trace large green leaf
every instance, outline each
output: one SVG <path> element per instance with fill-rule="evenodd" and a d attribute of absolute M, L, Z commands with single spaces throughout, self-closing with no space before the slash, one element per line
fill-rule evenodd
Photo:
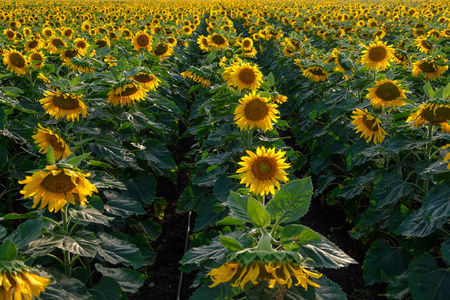
<path fill-rule="evenodd" d="M 255 227 L 262 228 L 260 227 L 265 227 L 270 224 L 270 216 L 261 202 L 252 197 L 250 197 L 247 204 L 248 213 L 251 220 Z"/>
<path fill-rule="evenodd" d="M 96 187 L 97 189 L 106 188 L 115 188 L 123 190 L 127 189 L 126 188 L 124 184 L 109 174 L 103 171 L 91 171 L 91 176 L 89 179 Z"/>
<path fill-rule="evenodd" d="M 386 297 L 389 299 L 401 299 L 409 293 L 408 279 L 407 272 L 406 272 L 390 280 L 388 285 L 387 288 L 387 292 Z"/>
<path fill-rule="evenodd" d="M 156 195 L 156 189 L 157 185 L 155 177 L 151 174 L 147 172 L 140 172 L 136 177 L 129 179 L 123 181 L 127 189 L 127 196 L 146 204 L 149 204 L 153 202 Z"/>
<path fill-rule="evenodd" d="M 122 291 L 116 280 L 110 277 L 101 277 L 99 282 L 94 288 L 89 290 L 89 292 L 92 296 L 92 300 L 121 300 L 122 298 Z"/>
<path fill-rule="evenodd" d="M 143 285 L 146 278 L 147 277 L 143 274 L 133 270 L 125 268 L 107 268 L 97 263 L 95 266 L 96 270 L 102 274 L 103 276 L 107 276 L 113 278 L 119 285 L 123 292 L 135 293 L 138 292 L 139 288 Z"/>
<path fill-rule="evenodd" d="M 134 155 L 128 150 L 122 147 L 120 143 L 109 141 L 98 140 L 94 143 L 90 143 L 88 144 L 93 153 L 97 154 L 99 159 L 100 158 L 108 159 L 118 167 L 123 168 L 132 166 L 137 167 L 136 161 Z"/>
<path fill-rule="evenodd" d="M 247 209 L 249 197 L 241 195 L 233 191 L 230 191 L 230 194 L 227 200 L 227 206 L 230 210 L 230 216 L 236 219 L 247 222 L 251 222 L 250 216 L 248 215 L 248 211 Z"/>
<path fill-rule="evenodd" d="M 162 227 L 156 224 L 151 220 L 142 220 L 144 221 L 139 221 L 138 223 L 142 228 L 143 229 L 150 240 L 156 241 L 156 240 L 161 233 L 162 231 Z"/>
<path fill-rule="evenodd" d="M 435 219 L 443 217 L 450 217 L 450 187 L 448 183 L 442 183 L 436 185 L 432 187 L 423 201 L 424 211 L 432 218 L 430 219 Z"/>
<path fill-rule="evenodd" d="M 108 201 L 104 206 L 107 212 L 113 215 L 119 216 L 123 218 L 127 218 L 133 215 L 142 215 L 146 213 L 141 204 L 133 199 L 117 192 L 110 190 L 104 190 L 104 194 L 108 200 Z"/>
<path fill-rule="evenodd" d="M 69 236 L 65 236 L 57 246 L 59 249 L 66 250 L 73 254 L 78 255 L 85 257 L 91 257 L 91 258 L 95 257 L 98 249 L 98 243 L 97 239 L 93 233 L 86 231 L 78 231 L 75 235 Z"/>
<path fill-rule="evenodd" d="M 22 224 L 18 226 L 16 230 L 9 235 L 6 239 L 11 241 L 18 247 L 25 246 L 39 238 L 41 235 L 41 231 L 44 227 L 43 217 L 39 217 L 41 218 L 31 219 L 26 221 Z"/>
<path fill-rule="evenodd" d="M 207 226 L 216 224 L 216 222 L 224 218 L 227 214 L 227 210 L 216 200 L 212 197 L 207 197 L 201 204 L 197 209 L 197 213 L 195 221 L 194 230 L 195 232 L 199 231 L 203 229 Z"/>
<path fill-rule="evenodd" d="M 315 232 L 309 228 L 305 226 L 301 225 L 288 225 L 283 228 L 281 235 L 281 240 L 283 243 L 285 249 L 290 250 L 297 249 L 300 245 L 304 245 L 317 242 L 322 242 L 322 240 L 318 233 Z M 285 242 L 289 242 L 288 244 L 284 244 Z"/>
<path fill-rule="evenodd" d="M 75 278 L 71 277 L 67 277 L 60 273 L 56 271 L 52 270 L 52 275 L 54 275 L 50 283 L 40 295 L 37 299 L 48 300 L 66 300 L 71 299 L 84 300 L 91 299 L 91 296 L 88 292 L 84 284 L 79 280 Z M 40 276 L 48 278 L 50 277 L 49 274 L 42 272 L 38 270 L 33 270 L 33 272 Z"/>
<path fill-rule="evenodd" d="M 37 257 L 44 256 L 49 253 L 51 252 L 60 245 L 63 241 L 65 237 L 65 236 L 60 234 L 56 234 L 56 235 L 45 236 L 41 238 L 31 242 L 28 244 L 28 248 L 24 253 L 28 254 L 33 257 Z"/>
<path fill-rule="evenodd" d="M 88 225 L 92 223 L 104 225 L 109 227 L 111 222 L 113 218 L 105 216 L 100 211 L 89 205 L 86 207 L 81 206 L 76 209 L 72 208 L 69 209 L 69 213 L 72 217 L 71 222 L 78 222 L 82 225 Z"/>
<path fill-rule="evenodd" d="M 450 239 L 447 239 L 446 241 L 441 244 L 441 248 L 442 256 L 449 264 L 450 262 Z"/>
<path fill-rule="evenodd" d="M 17 255 L 17 249 L 15 245 L 10 241 L 12 240 L 8 240 L 6 241 L 0 245 L 0 261 L 6 261 L 15 259 Z"/>
<path fill-rule="evenodd" d="M 229 284 L 221 284 L 214 287 L 210 287 L 206 284 L 195 290 L 195 291 L 189 299 L 190 300 L 216 300 L 233 299 L 232 297 L 237 295 L 242 292 L 240 288 L 234 288 Z"/>
<path fill-rule="evenodd" d="M 315 289 L 316 297 L 317 300 L 346 300 L 347 298 L 345 294 L 339 285 L 328 278 L 326 276 L 322 275 L 322 277 L 318 279 L 310 279 L 314 282 L 320 285 L 320 288 L 313 288 Z"/>
<path fill-rule="evenodd" d="M 305 245 L 300 245 L 299 253 L 304 257 L 311 258 L 314 262 L 314 267 L 338 268 L 345 267 L 351 264 L 357 264 L 357 262 L 340 249 L 330 241 L 323 236 L 319 234 L 322 242 L 318 242 Z"/>
<path fill-rule="evenodd" d="M 138 247 L 133 244 L 128 243 L 112 236 L 106 233 L 99 233 L 100 244 L 100 248 L 98 250 L 97 256 L 102 259 L 112 264 L 116 265 L 121 263 L 127 266 L 131 266 L 136 269 L 140 268 L 146 265 L 145 261 L 143 259 Z"/>
<path fill-rule="evenodd" d="M 366 254 L 365 260 L 363 264 L 363 276 L 366 282 L 366 284 L 371 285 L 375 283 L 391 279 L 403 273 L 408 268 L 409 258 L 408 252 L 402 248 L 392 246 L 383 240 L 376 240 L 371 246 Z"/>
<path fill-rule="evenodd" d="M 396 234 L 400 234 L 405 236 L 424 237 L 429 235 L 433 232 L 442 227 L 447 221 L 447 217 L 433 218 L 424 215 L 424 211 L 422 207 L 414 212 L 405 219 L 395 231 Z"/>
<path fill-rule="evenodd" d="M 380 181 L 375 184 L 373 192 L 372 192 L 370 201 L 374 208 L 380 208 L 395 202 L 402 197 L 408 196 L 413 186 L 409 183 L 405 183 L 397 179 L 397 177 L 391 174 L 389 174 L 382 177 Z"/>
<path fill-rule="evenodd" d="M 444 269 L 440 268 L 433 257 L 427 253 L 411 261 L 408 270 L 409 289 L 414 299 L 441 300 L 445 300 L 450 299 L 450 289 L 448 288 L 450 285 L 450 268 Z"/>
<path fill-rule="evenodd" d="M 167 171 L 171 169 L 176 169 L 176 164 L 172 156 L 171 152 L 166 149 L 158 140 L 152 140 L 145 143 L 145 149 L 139 150 L 137 154 L 140 159 L 147 161 L 148 165 L 153 169 L 153 171 L 160 175 L 167 175 Z"/>
<path fill-rule="evenodd" d="M 271 216 L 279 223 L 288 223 L 298 221 L 308 210 L 313 192 L 313 187 L 310 177 L 302 179 L 294 180 L 285 185 L 279 190 L 275 194 L 266 207 Z"/>

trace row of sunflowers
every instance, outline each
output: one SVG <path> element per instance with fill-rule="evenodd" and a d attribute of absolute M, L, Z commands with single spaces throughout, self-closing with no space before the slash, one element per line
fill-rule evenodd
<path fill-rule="evenodd" d="M 191 246 L 179 263 L 183 273 L 195 272 L 193 299 L 347 299 L 341 287 L 321 273 L 324 268 L 341 268 L 358 263 L 327 237 L 301 223 L 313 200 L 343 211 L 352 227 L 350 236 L 367 244 L 368 249 L 361 267 L 366 284 L 385 283 L 384 297 L 391 299 L 448 299 L 450 248 L 448 221 L 450 213 L 449 188 L 450 91 L 448 54 L 450 50 L 450 10 L 445 1 L 305 1 L 256 1 L 8 1 L 0 4 L 0 49 L 3 63 L 0 67 L 0 188 L 0 299 L 122 299 L 140 292 L 152 278 L 151 271 L 168 202 L 176 200 L 178 213 L 195 212 Z M 165 199 L 163 193 L 167 180 L 182 190 L 179 199 Z M 183 138 L 194 141 L 186 151 L 178 146 Z"/>

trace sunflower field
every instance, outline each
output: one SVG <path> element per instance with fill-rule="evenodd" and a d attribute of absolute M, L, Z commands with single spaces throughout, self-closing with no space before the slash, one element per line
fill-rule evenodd
<path fill-rule="evenodd" d="M 0 299 L 176 299 L 307 299 L 384 299 L 445 300 L 450 298 L 450 7 L 446 0 L 373 1 L 189 0 L 58 1 L 0 1 L 0 274 Z M 351 287 L 349 269 L 358 269 L 362 284 Z M 341 235 L 332 234 L 337 221 Z"/>

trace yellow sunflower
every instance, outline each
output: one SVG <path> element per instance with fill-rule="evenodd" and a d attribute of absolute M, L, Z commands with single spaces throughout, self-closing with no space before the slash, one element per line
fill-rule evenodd
<path fill-rule="evenodd" d="M 295 286 L 301 285 L 306 291 L 309 285 L 317 288 L 321 288 L 318 284 L 313 282 L 308 278 L 320 278 L 322 274 L 309 271 L 301 266 L 297 263 L 290 261 L 277 262 L 253 261 L 248 264 L 244 264 L 236 261 L 224 263 L 221 267 L 212 269 L 206 276 L 209 276 L 214 283 L 208 286 L 211 287 L 234 280 L 236 281 L 230 285 L 233 287 L 241 286 L 242 291 L 248 282 L 252 282 L 253 284 L 257 284 L 260 282 L 269 282 L 269 288 L 273 288 L 277 282 L 280 286 L 287 286 L 288 289 L 292 287 L 293 281 L 292 277 L 295 277 L 296 281 Z"/>
<path fill-rule="evenodd" d="M 44 47 L 44 43 L 40 40 L 42 39 L 35 38 L 33 38 L 31 39 L 25 43 L 24 47 L 27 52 L 36 51 L 37 51 L 43 48 Z"/>
<path fill-rule="evenodd" d="M 427 59 L 419 61 L 418 61 L 413 64 L 413 66 L 412 75 L 417 77 L 420 73 L 423 73 L 425 77 L 431 79 L 431 80 L 435 79 L 439 79 L 442 74 L 448 69 L 448 66 L 440 66 L 432 59 Z"/>
<path fill-rule="evenodd" d="M 319 66 L 312 66 L 304 70 L 303 71 L 303 75 L 310 80 L 312 80 L 316 82 L 328 80 L 328 74 L 323 67 Z"/>
<path fill-rule="evenodd" d="M 3 34 L 6 36 L 7 40 L 12 41 L 14 41 L 16 39 L 16 35 L 17 36 L 15 31 L 11 29 L 8 28 L 3 31 Z"/>
<path fill-rule="evenodd" d="M 394 50 L 391 46 L 386 45 L 386 42 L 379 41 L 372 43 L 368 46 L 365 46 L 366 50 L 363 51 L 364 54 L 361 60 L 364 66 L 367 66 L 368 68 L 382 70 L 386 69 L 389 64 L 389 62 L 392 58 Z"/>
<path fill-rule="evenodd" d="M 89 47 L 89 43 L 85 40 L 87 39 L 82 38 L 78 38 L 74 40 L 74 45 L 75 47 L 85 51 L 87 51 L 85 50 Z"/>
<path fill-rule="evenodd" d="M 407 122 L 414 121 L 414 126 L 417 127 L 426 123 L 430 123 L 434 125 L 438 125 L 442 127 L 442 132 L 450 133 L 450 126 L 448 122 L 450 119 L 450 105 L 442 104 L 432 102 L 430 103 L 421 104 L 421 105 L 418 111 L 410 115 L 406 121 Z"/>
<path fill-rule="evenodd" d="M 33 209 L 41 202 L 39 209 L 43 209 L 48 205 L 49 212 L 57 212 L 64 209 L 67 201 L 73 205 L 80 204 L 84 206 L 88 202 L 85 196 L 91 196 L 93 192 L 98 192 L 95 186 L 85 178 L 90 176 L 90 173 L 85 174 L 72 170 L 64 168 L 59 169 L 55 166 L 46 166 L 45 171 L 37 171 L 31 176 L 26 176 L 25 180 L 19 181 L 20 184 L 25 184 L 24 188 L 19 192 L 24 195 L 24 198 L 33 197 Z"/>
<path fill-rule="evenodd" d="M 126 105 L 134 104 L 134 102 L 139 102 L 143 100 L 146 95 L 146 92 L 143 87 L 131 81 L 119 86 L 114 88 L 108 93 L 108 97 L 107 101 L 114 106 L 120 105 L 122 108 Z"/>
<path fill-rule="evenodd" d="M 7 69 L 14 73 L 18 75 L 23 75 L 27 72 L 28 68 L 28 63 L 26 57 L 25 57 L 19 52 L 15 50 L 6 50 L 3 54 L 3 63 L 5 64 Z"/>
<path fill-rule="evenodd" d="M 54 37 L 49 40 L 47 44 L 47 51 L 52 54 L 60 53 L 66 45 L 66 43 L 61 39 L 57 37 Z"/>
<path fill-rule="evenodd" d="M 138 82 L 146 89 L 150 91 L 154 91 L 159 86 L 160 82 L 160 80 L 154 75 L 150 73 L 143 72 L 139 72 L 139 73 L 133 76 L 132 79 Z"/>
<path fill-rule="evenodd" d="M 415 42 L 416 45 L 420 52 L 430 54 L 433 50 L 433 45 L 424 37 L 418 37 Z"/>
<path fill-rule="evenodd" d="M 45 111 L 56 119 L 65 117 L 67 121 L 79 120 L 80 113 L 84 118 L 87 114 L 87 107 L 78 95 L 58 92 L 54 92 L 46 91 L 44 95 L 47 96 L 39 101 L 42 104 Z"/>
<path fill-rule="evenodd" d="M 28 58 L 31 63 L 31 67 L 35 69 L 40 69 L 44 67 L 45 61 L 45 57 L 43 53 L 39 51 L 40 52 L 34 52 L 29 55 Z"/>
<path fill-rule="evenodd" d="M 208 45 L 216 49 L 222 49 L 222 50 L 226 49 L 229 45 L 228 41 L 227 40 L 223 35 L 217 34 L 212 34 L 207 37 L 208 41 Z"/>
<path fill-rule="evenodd" d="M 245 50 L 249 50 L 253 48 L 253 40 L 250 38 L 244 38 L 241 43 L 242 48 Z"/>
<path fill-rule="evenodd" d="M 275 152 L 276 148 L 271 148 L 267 150 L 263 147 L 258 147 L 255 154 L 254 152 L 248 150 L 246 151 L 249 156 L 243 156 L 238 164 L 243 166 L 236 171 L 238 173 L 243 173 L 240 183 L 242 183 L 249 187 L 249 191 L 262 196 L 276 193 L 274 186 L 280 188 L 279 181 L 287 182 L 289 180 L 286 172 L 282 169 L 286 169 L 290 167 L 289 163 L 285 163 L 286 158 L 283 158 L 286 152 L 282 151 Z"/>
<path fill-rule="evenodd" d="M 259 88 L 261 84 L 263 75 L 256 66 L 254 66 L 249 63 L 242 63 L 238 64 L 235 64 L 229 67 L 225 68 L 224 73 L 224 78 L 227 82 L 228 86 L 234 86 L 240 91 L 243 89 L 255 90 Z"/>
<path fill-rule="evenodd" d="M 383 109 L 390 106 L 394 106 L 395 108 L 400 107 L 406 104 L 406 102 L 400 98 L 406 98 L 405 94 L 403 90 L 399 84 L 394 80 L 384 79 L 379 81 L 375 81 L 375 86 L 367 89 L 369 94 L 365 97 L 369 99 L 374 108 L 378 108 L 380 107 Z"/>
<path fill-rule="evenodd" d="M 1 270 L 0 275 L 0 299 L 10 300 L 15 299 L 22 299 L 22 295 L 24 299 L 31 299 L 35 297 L 39 297 L 41 293 L 45 291 L 46 287 L 50 284 L 50 279 L 39 276 L 27 271 L 25 268 L 19 271 L 15 268 L 13 272 L 11 272 L 5 269 Z M 8 261 L 9 265 L 12 263 Z"/>
<path fill-rule="evenodd" d="M 393 59 L 396 63 L 401 64 L 405 67 L 409 64 L 409 60 L 405 52 L 404 52 L 400 50 L 395 50 L 394 52 Z"/>
<path fill-rule="evenodd" d="M 172 55 L 173 54 L 173 50 L 169 43 L 159 42 L 153 48 L 152 53 L 160 58 L 160 60 L 162 60 L 166 57 L 168 57 Z"/>
<path fill-rule="evenodd" d="M 66 61 L 70 60 L 75 57 L 79 58 L 83 55 L 85 54 L 84 50 L 74 47 L 76 48 L 70 48 L 63 50 L 60 54 L 60 59 L 64 61 Z"/>
<path fill-rule="evenodd" d="M 445 156 L 443 160 L 443 162 L 448 162 L 446 161 L 450 160 L 450 152 L 448 152 Z M 444 150 L 450 147 L 450 144 L 448 144 L 444 146 L 440 149 Z M 450 169 L 450 162 L 447 166 L 447 169 Z"/>
<path fill-rule="evenodd" d="M 374 144 L 382 143 L 386 134 L 385 130 L 381 126 L 381 121 L 368 112 L 366 108 L 364 112 L 358 108 L 353 111 L 353 116 L 350 117 L 354 120 L 350 123 L 355 126 L 356 133 L 361 132 L 361 137 L 365 137 L 366 143 L 368 143 L 373 139 Z"/>
<path fill-rule="evenodd" d="M 208 38 L 202 35 L 200 35 L 197 40 L 197 44 L 199 45 L 200 49 L 207 52 L 211 51 L 211 47 L 210 49 L 208 42 Z"/>
<path fill-rule="evenodd" d="M 209 79 L 202 76 L 191 71 L 188 70 L 183 72 L 179 75 L 181 75 L 185 78 L 189 78 L 195 82 L 199 83 L 204 87 L 209 87 L 210 85 L 210 81 Z"/>
<path fill-rule="evenodd" d="M 152 36 L 151 36 L 146 33 L 142 31 L 140 31 L 133 37 L 132 41 L 132 45 L 136 51 L 140 51 L 142 49 L 146 49 L 149 51 L 151 51 L 152 47 Z"/>
<path fill-rule="evenodd" d="M 172 48 L 176 46 L 177 44 L 177 39 L 175 37 L 171 36 L 169 36 L 168 38 L 167 36 L 167 41 L 168 43 Z"/>
<path fill-rule="evenodd" d="M 262 97 L 254 93 L 248 94 L 239 100 L 240 105 L 235 109 L 234 114 L 235 115 L 234 120 L 240 129 L 243 131 L 247 129 L 259 128 L 265 131 L 273 129 L 272 122 L 276 122 L 279 111 L 276 109 L 277 105 L 270 102 L 270 99 Z"/>
<path fill-rule="evenodd" d="M 66 143 L 57 133 L 38 124 L 39 128 L 35 129 L 35 134 L 32 136 L 39 148 L 40 146 L 39 152 L 43 153 L 47 153 L 49 146 L 51 146 L 54 152 L 55 158 L 57 160 L 64 159 L 69 156 L 72 152 L 70 151 L 69 147 Z"/>
<path fill-rule="evenodd" d="M 92 65 L 89 61 L 76 58 L 75 58 L 68 60 L 64 60 L 63 65 L 69 66 L 70 69 L 74 72 L 80 72 L 85 74 L 90 73 L 95 73 L 95 71 Z"/>

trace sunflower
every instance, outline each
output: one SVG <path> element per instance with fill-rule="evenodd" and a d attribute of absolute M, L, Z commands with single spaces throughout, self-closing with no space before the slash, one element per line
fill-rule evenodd
<path fill-rule="evenodd" d="M 8 28 L 3 31 L 3 34 L 6 36 L 7 40 L 12 41 L 14 41 L 15 40 L 17 35 L 15 31 L 11 29 Z"/>
<path fill-rule="evenodd" d="M 53 34 L 54 34 L 52 29 L 49 27 L 44 27 L 41 32 L 42 32 L 42 34 L 45 38 L 49 38 L 53 36 Z"/>
<path fill-rule="evenodd" d="M 62 51 L 62 48 L 66 47 L 66 44 L 62 39 L 55 37 L 49 40 L 47 44 L 47 51 L 52 54 L 59 53 Z"/>
<path fill-rule="evenodd" d="M 33 209 L 41 202 L 39 209 L 43 209 L 48 205 L 49 212 L 57 212 L 64 209 L 67 201 L 73 205 L 80 204 L 84 206 L 88 202 L 85 196 L 91 196 L 93 192 L 98 192 L 95 186 L 86 179 L 90 174 L 83 174 L 77 171 L 65 168 L 59 168 L 55 166 L 46 166 L 45 171 L 37 171 L 31 176 L 26 176 L 25 180 L 19 181 L 19 184 L 25 184 L 24 188 L 20 192 L 26 198 L 33 197 Z"/>
<path fill-rule="evenodd" d="M 443 162 L 448 162 L 446 161 L 450 160 L 450 152 L 448 152 L 445 156 L 443 160 Z M 450 147 L 450 144 L 448 144 L 444 146 L 440 149 L 444 150 Z M 450 169 L 450 162 L 447 166 L 447 169 Z"/>
<path fill-rule="evenodd" d="M 251 90 L 255 90 L 259 88 L 261 84 L 263 75 L 256 66 L 254 66 L 249 63 L 241 63 L 239 64 L 235 64 L 229 67 L 225 68 L 224 73 L 224 78 L 227 82 L 228 86 L 234 86 L 240 91 L 245 88 Z"/>
<path fill-rule="evenodd" d="M 94 67 L 92 65 L 89 61 L 81 59 L 76 58 L 72 58 L 72 59 L 64 61 L 63 65 L 69 66 L 70 69 L 74 72 L 78 72 L 78 71 L 85 74 L 90 73 L 95 73 Z"/>
<path fill-rule="evenodd" d="M 127 81 L 126 83 L 120 86 L 115 87 L 108 93 L 108 97 L 107 101 L 114 106 L 118 106 L 120 104 L 121 107 L 124 107 L 125 105 L 134 104 L 134 102 L 139 102 L 143 100 L 146 95 L 146 92 L 143 87 L 137 84 L 132 81 Z"/>
<path fill-rule="evenodd" d="M 72 37 L 74 33 L 73 29 L 71 28 L 65 28 L 64 30 L 63 28 L 62 35 L 68 39 L 72 39 Z"/>
<path fill-rule="evenodd" d="M 160 82 L 160 80 L 154 75 L 150 73 L 143 72 L 139 72 L 139 73 L 133 76 L 132 79 L 138 82 L 146 89 L 150 91 L 154 91 L 159 86 Z"/>
<path fill-rule="evenodd" d="M 33 37 L 25 43 L 24 47 L 27 52 L 36 51 L 37 51 L 43 48 L 44 46 L 44 44 L 41 39 Z"/>
<path fill-rule="evenodd" d="M 262 196 L 276 193 L 274 186 L 280 188 L 279 181 L 287 182 L 289 180 L 286 172 L 282 169 L 286 169 L 290 167 L 289 163 L 285 163 L 286 158 L 283 158 L 286 152 L 282 151 L 275 152 L 276 148 L 271 148 L 267 150 L 263 147 L 258 147 L 255 154 L 254 152 L 248 150 L 246 151 L 249 156 L 243 156 L 238 164 L 243 166 L 236 171 L 238 173 L 244 173 L 240 182 L 245 184 L 249 189 L 249 191 Z"/>
<path fill-rule="evenodd" d="M 108 46 L 109 48 L 110 44 L 111 46 L 109 38 L 105 36 L 103 38 L 99 39 L 98 39 L 93 43 L 98 46 L 98 49 L 100 49 Z"/>
<path fill-rule="evenodd" d="M 234 120 L 238 126 L 242 131 L 247 129 L 260 128 L 265 132 L 273 128 L 272 121 L 276 122 L 277 118 L 276 115 L 279 114 L 278 110 L 276 109 L 277 105 L 270 103 L 270 99 L 262 97 L 254 93 L 248 94 L 239 100 L 240 105 L 235 109 L 234 114 L 235 115 Z"/>
<path fill-rule="evenodd" d="M 31 67 L 35 69 L 40 69 L 44 67 L 45 61 L 45 57 L 43 53 L 41 52 L 32 52 L 28 57 L 28 58 L 31 63 Z"/>
<path fill-rule="evenodd" d="M 276 96 L 272 98 L 272 103 L 276 104 L 277 105 L 283 104 L 283 103 L 287 102 L 287 96 L 286 96 L 279 94 L 277 95 Z"/>
<path fill-rule="evenodd" d="M 417 77 L 420 73 L 424 74 L 426 78 L 432 79 L 439 79 L 442 74 L 448 69 L 448 66 L 439 66 L 434 59 L 426 59 L 424 60 L 418 61 L 413 64 L 413 66 L 412 75 Z"/>
<path fill-rule="evenodd" d="M 222 35 L 216 34 L 212 34 L 207 37 L 208 41 L 208 45 L 209 45 L 213 48 L 218 49 L 222 49 L 222 50 L 226 49 L 229 45 L 228 40 Z"/>
<path fill-rule="evenodd" d="M 55 158 L 57 160 L 64 159 L 69 156 L 72 152 L 70 151 L 69 147 L 63 139 L 55 132 L 49 129 L 42 127 L 41 124 L 38 124 L 39 128 L 35 129 L 35 135 L 32 136 L 39 148 L 40 146 L 39 152 L 43 153 L 47 153 L 49 146 L 51 146 L 54 152 Z"/>
<path fill-rule="evenodd" d="M 135 50 L 138 51 L 139 51 L 142 49 L 146 49 L 149 51 L 151 51 L 152 47 L 152 36 L 151 36 L 146 33 L 142 31 L 140 31 L 133 37 L 132 41 L 132 45 L 133 45 Z"/>
<path fill-rule="evenodd" d="M 389 64 L 389 60 L 391 60 L 393 55 L 394 49 L 390 46 L 386 45 L 386 42 L 376 41 L 378 42 L 372 43 L 368 46 L 365 46 L 366 50 L 361 53 L 365 53 L 361 60 L 363 64 L 369 68 L 374 69 L 382 70 L 386 69 Z"/>
<path fill-rule="evenodd" d="M 31 299 L 35 297 L 39 297 L 41 293 L 45 291 L 46 287 L 49 285 L 51 280 L 34 274 L 28 271 L 21 261 L 14 260 L 12 261 L 5 261 L 11 269 L 11 264 L 15 265 L 12 271 L 2 267 L 0 274 L 0 299 L 10 300 L 15 299 L 25 299 Z"/>
<path fill-rule="evenodd" d="M 181 30 L 182 33 L 186 35 L 188 35 L 192 34 L 193 31 L 191 27 L 187 26 L 183 26 Z"/>
<path fill-rule="evenodd" d="M 420 52 L 430 54 L 433 50 L 433 45 L 424 37 L 418 37 L 415 42 L 416 45 Z"/>
<path fill-rule="evenodd" d="M 177 39 L 175 37 L 171 36 L 169 36 L 168 38 L 167 36 L 167 41 L 168 43 L 172 48 L 176 46 L 177 44 Z"/>
<path fill-rule="evenodd" d="M 209 276 L 213 282 L 209 287 L 213 287 L 219 284 L 231 281 L 235 278 L 235 282 L 230 286 L 235 287 L 240 286 L 243 291 L 246 284 L 251 281 L 254 284 L 258 284 L 259 281 L 264 281 L 269 283 L 268 287 L 273 288 L 277 282 L 281 286 L 287 285 L 287 288 L 291 288 L 293 281 L 292 276 L 298 281 L 293 285 L 297 286 L 301 285 L 306 291 L 309 285 L 320 289 L 320 285 L 319 285 L 308 278 L 320 278 L 322 274 L 309 271 L 301 266 L 297 263 L 290 261 L 277 262 L 253 261 L 248 264 L 241 263 L 236 261 L 232 261 L 223 264 L 221 267 L 212 269 L 206 276 Z"/>
<path fill-rule="evenodd" d="M 210 85 L 210 81 L 209 79 L 204 77 L 199 74 L 197 74 L 192 71 L 191 71 L 188 70 L 183 72 L 179 75 L 181 75 L 185 78 L 189 78 L 195 82 L 199 83 L 204 87 L 209 87 Z"/>
<path fill-rule="evenodd" d="M 152 53 L 160 58 L 160 60 L 162 60 L 166 57 L 168 57 L 172 55 L 173 54 L 173 50 L 169 43 L 159 42 L 153 48 Z"/>
<path fill-rule="evenodd" d="M 356 133 L 361 132 L 361 137 L 364 137 L 366 139 L 366 143 L 368 143 L 373 139 L 374 144 L 381 143 L 384 139 L 384 135 L 386 134 L 385 130 L 381 126 L 381 121 L 368 112 L 366 108 L 364 112 L 358 108 L 353 111 L 353 116 L 350 117 L 354 120 L 350 123 L 355 126 Z"/>
<path fill-rule="evenodd" d="M 6 66 L 7 69 L 14 73 L 18 75 L 23 75 L 27 72 L 28 68 L 28 63 L 26 57 L 23 56 L 20 52 L 13 50 L 6 50 L 3 54 L 3 62 Z"/>
<path fill-rule="evenodd" d="M 450 105 L 444 104 L 440 104 L 433 102 L 430 103 L 426 103 L 421 105 L 418 111 L 410 115 L 406 121 L 407 122 L 414 121 L 414 126 L 417 127 L 426 123 L 430 123 L 434 125 L 438 125 L 442 126 L 442 131 L 450 134 L 450 126 L 448 122 L 450 119 Z"/>
<path fill-rule="evenodd" d="M 328 80 L 328 74 L 323 67 L 319 66 L 312 66 L 304 70 L 303 71 L 303 75 L 310 80 L 312 80 L 316 82 Z"/>
<path fill-rule="evenodd" d="M 208 42 L 208 38 L 202 35 L 200 35 L 197 40 L 197 44 L 199 45 L 201 50 L 208 52 L 211 51 L 211 47 L 210 49 Z"/>
<path fill-rule="evenodd" d="M 255 57 L 256 53 L 257 55 L 257 50 L 253 47 L 249 49 L 244 49 L 243 52 L 243 56 L 246 57 Z"/>
<path fill-rule="evenodd" d="M 71 59 L 75 57 L 79 58 L 86 53 L 82 50 L 78 48 L 70 48 L 63 50 L 60 54 L 60 59 L 64 61 L 70 60 Z"/>
<path fill-rule="evenodd" d="M 44 95 L 47 96 L 39 101 L 42 104 L 45 111 L 56 119 L 66 117 L 66 120 L 69 121 L 79 120 L 80 113 L 84 118 L 87 114 L 87 107 L 78 95 L 58 92 L 54 92 L 46 91 Z"/>
<path fill-rule="evenodd" d="M 400 50 L 395 50 L 394 52 L 393 59 L 396 63 L 401 64 L 405 67 L 409 64 L 409 60 L 408 57 L 404 51 Z"/>
<path fill-rule="evenodd" d="M 79 49 L 86 51 L 86 50 L 89 46 L 89 43 L 85 40 L 87 39 L 82 38 L 78 38 L 74 40 L 74 46 Z"/>
<path fill-rule="evenodd" d="M 365 97 L 369 99 L 374 108 L 378 108 L 380 107 L 383 109 L 390 106 L 394 106 L 395 108 L 400 107 L 406 104 L 406 102 L 400 98 L 406 98 L 403 90 L 399 84 L 395 80 L 383 79 L 385 80 L 375 81 L 375 86 L 367 89 L 369 94 Z"/>
<path fill-rule="evenodd" d="M 244 38 L 241 43 L 242 48 L 245 50 L 249 50 L 253 48 L 253 40 L 250 38 Z"/>

